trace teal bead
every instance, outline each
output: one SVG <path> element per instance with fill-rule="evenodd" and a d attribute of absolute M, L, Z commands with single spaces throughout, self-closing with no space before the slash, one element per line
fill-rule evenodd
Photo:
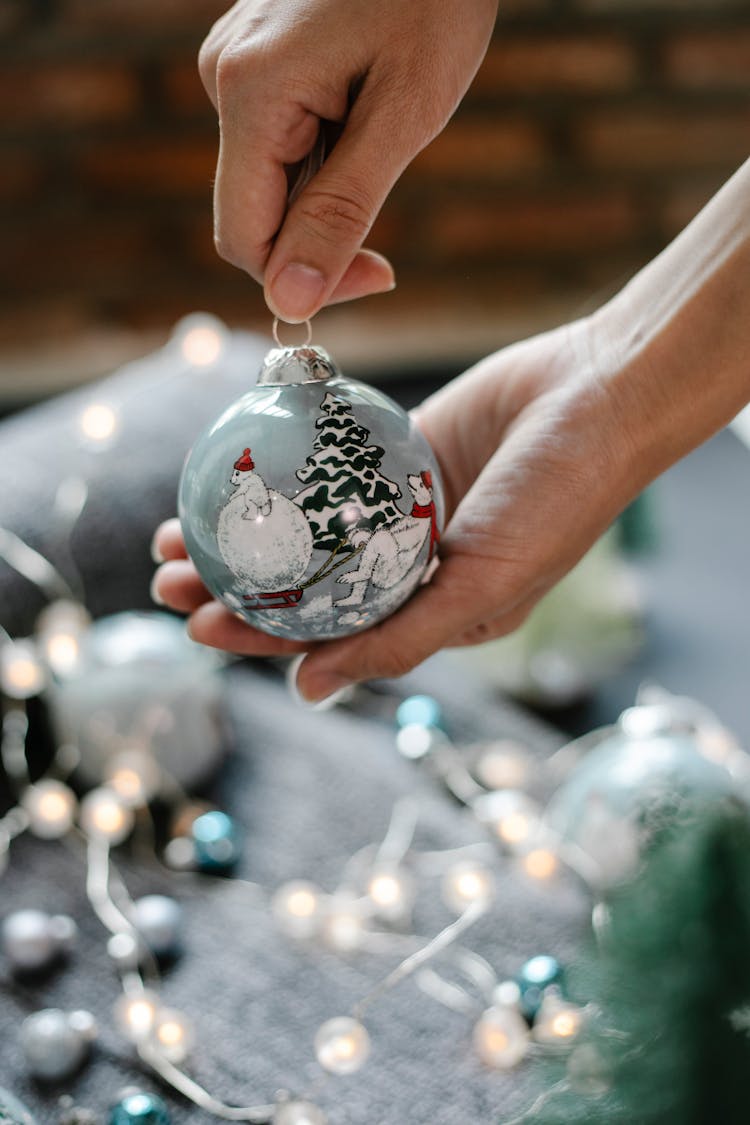
<path fill-rule="evenodd" d="M 435 699 L 427 695 L 415 695 L 407 698 L 399 705 L 396 714 L 396 721 L 399 728 L 414 725 L 443 729 L 444 721 L 441 707 Z"/>
<path fill-rule="evenodd" d="M 170 1125 L 170 1116 L 166 1105 L 162 1099 L 153 1093 L 139 1092 L 128 1093 L 112 1107 L 109 1120 L 109 1125 Z"/>
<path fill-rule="evenodd" d="M 238 862 L 240 851 L 237 831 L 233 821 L 227 814 L 217 810 L 213 810 L 198 816 L 193 823 L 191 831 L 194 844 L 196 865 L 201 870 L 207 872 L 217 872 L 229 870 Z"/>
<path fill-rule="evenodd" d="M 12 1094 L 4 1088 L 0 1087 L 0 1125 L 36 1125 L 36 1121 L 26 1107 Z"/>
<path fill-rule="evenodd" d="M 553 985 L 559 986 L 562 982 L 563 972 L 562 967 L 555 957 L 548 955 L 537 955 L 526 962 L 522 967 L 517 979 L 520 990 L 519 1006 L 526 1019 L 532 1022 L 536 1016 L 540 1007 L 546 990 Z"/>

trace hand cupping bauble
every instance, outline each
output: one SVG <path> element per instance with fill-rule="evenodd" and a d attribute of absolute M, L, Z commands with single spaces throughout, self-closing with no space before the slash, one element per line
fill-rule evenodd
<path fill-rule="evenodd" d="M 255 387 L 231 406 L 199 437 L 187 459 L 179 489 L 179 512 L 187 550 L 208 589 L 234 612 L 266 633 L 301 640 L 319 640 L 345 636 L 371 626 L 396 610 L 434 569 L 444 509 L 438 466 L 431 448 L 405 412 L 382 392 L 341 375 L 324 349 L 309 346 L 273 348 L 266 357 Z"/>

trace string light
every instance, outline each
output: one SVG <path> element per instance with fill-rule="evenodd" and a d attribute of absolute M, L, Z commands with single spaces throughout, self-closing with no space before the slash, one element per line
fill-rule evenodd
<path fill-rule="evenodd" d="M 170 1062 L 178 1064 L 184 1061 L 193 1045 L 194 1037 L 192 1025 L 183 1013 L 175 1009 L 158 1009 L 155 1014 L 151 1034 L 152 1042 Z"/>
<path fill-rule="evenodd" d="M 363 1024 L 351 1017 L 337 1017 L 326 1022 L 321 1026 L 316 1034 L 314 1043 L 316 1056 L 320 1065 L 332 1074 L 347 1075 L 358 1071 L 369 1057 L 371 1047 L 369 1034 Z"/>
<path fill-rule="evenodd" d="M 89 792 L 83 799 L 80 806 L 79 819 L 82 828 L 88 835 L 113 845 L 120 843 L 130 834 L 134 823 L 133 811 L 124 804 L 121 797 L 111 789 L 100 787 Z"/>
<path fill-rule="evenodd" d="M 177 327 L 175 334 L 182 357 L 190 365 L 196 367 L 209 367 L 215 364 L 225 351 L 227 344 L 227 330 L 220 320 L 209 315 L 197 313 L 184 318 Z"/>
<path fill-rule="evenodd" d="M 312 937 L 319 929 L 321 917 L 322 895 L 319 889 L 311 882 L 296 880 L 282 885 L 273 896 L 271 904 L 272 912 L 281 929 L 292 937 L 306 939 Z"/>
<path fill-rule="evenodd" d="M 102 447 L 109 443 L 116 435 L 118 424 L 117 414 L 111 406 L 103 403 L 95 403 L 88 406 L 81 414 L 79 420 L 79 425 L 81 433 L 86 440 L 94 445 Z"/>
<path fill-rule="evenodd" d="M 538 829 L 540 817 L 540 810 L 537 803 L 520 791 L 507 789 L 491 792 L 478 797 L 472 804 L 472 810 L 479 820 L 485 825 L 511 850 L 516 850 L 525 844 Z"/>
<path fill-rule="evenodd" d="M 34 835 L 43 839 L 55 839 L 64 836 L 72 827 L 75 817 L 77 803 L 75 795 L 71 789 L 62 782 L 52 779 L 44 779 L 26 788 L 22 798 L 22 805 L 29 817 L 29 828 Z"/>
<path fill-rule="evenodd" d="M 17 640 L 4 644 L 0 650 L 0 685 L 7 696 L 17 700 L 26 700 L 39 694 L 45 685 L 44 669 L 38 657 L 34 644 L 27 640 Z"/>
<path fill-rule="evenodd" d="M 320 1108 L 308 1101 L 295 1100 L 282 1103 L 276 1107 L 273 1118 L 273 1125 L 327 1125 L 327 1118 Z"/>
<path fill-rule="evenodd" d="M 522 863 L 523 870 L 530 878 L 540 881 L 546 881 L 553 877 L 558 871 L 559 863 L 557 856 L 549 848 L 539 847 L 529 851 L 523 856 Z"/>
<path fill-rule="evenodd" d="M 114 791 L 125 805 L 134 809 L 146 805 L 157 793 L 161 782 L 161 770 L 153 757 L 145 751 L 134 749 L 119 753 L 112 758 L 108 766 L 105 777 L 107 787 Z"/>
<path fill-rule="evenodd" d="M 498 740 L 483 747 L 476 760 L 475 771 L 478 780 L 489 790 L 513 789 L 517 790 L 527 784 L 530 778 L 530 764 L 528 755 L 519 744 L 511 740 Z"/>
<path fill-rule="evenodd" d="M 366 931 L 364 910 L 362 901 L 342 892 L 327 900 L 322 926 L 322 933 L 325 941 L 333 949 L 341 953 L 349 953 L 361 947 Z"/>
<path fill-rule="evenodd" d="M 476 902 L 489 903 L 494 895 L 494 882 L 492 872 L 485 866 L 467 861 L 452 865 L 445 875 L 442 886 L 442 897 L 447 906 L 459 913 L 463 912 L 468 906 Z"/>
<path fill-rule="evenodd" d="M 368 896 L 380 917 L 390 921 L 399 921 L 408 914 L 414 899 L 414 890 L 413 881 L 406 871 L 395 868 L 380 868 L 372 872 L 367 887 Z"/>
<path fill-rule="evenodd" d="M 533 1037 L 536 1042 L 548 1046 L 564 1046 L 575 1040 L 582 1028 L 584 1019 L 584 1010 L 578 1006 L 563 1000 L 558 991 L 552 987 L 544 996 L 534 1021 L 533 1030 Z"/>
<path fill-rule="evenodd" d="M 153 1032 L 159 1006 L 159 999 L 157 994 L 151 990 L 142 989 L 131 995 L 126 993 L 118 999 L 115 1005 L 114 1012 L 116 1022 L 128 1039 L 135 1043 L 143 1042 L 149 1039 Z"/>
<path fill-rule="evenodd" d="M 528 1026 L 521 1015 L 512 1007 L 491 1007 L 485 1011 L 474 1027 L 473 1042 L 478 1055 L 485 1064 L 496 1069 L 506 1070 L 515 1067 L 526 1055 L 529 1045 L 529 1033 Z"/>

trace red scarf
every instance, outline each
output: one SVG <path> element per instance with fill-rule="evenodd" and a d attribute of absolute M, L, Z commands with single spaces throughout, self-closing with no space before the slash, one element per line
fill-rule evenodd
<path fill-rule="evenodd" d="M 429 553 L 427 562 L 430 562 L 439 541 L 439 533 L 437 527 L 435 502 L 431 501 L 428 505 L 424 505 L 414 502 L 410 515 L 414 517 L 419 518 L 430 518 L 431 520 Z"/>

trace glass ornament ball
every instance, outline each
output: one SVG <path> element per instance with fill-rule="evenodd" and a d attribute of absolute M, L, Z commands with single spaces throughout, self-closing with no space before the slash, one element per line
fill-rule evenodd
<path fill-rule="evenodd" d="M 445 510 L 437 460 L 425 439 L 400 407 L 380 391 L 341 375 L 323 348 L 279 347 L 268 353 L 255 386 L 226 411 L 197 439 L 183 471 L 179 492 L 179 511 L 186 547 L 206 586 L 237 616 L 270 635 L 299 640 L 321 640 L 355 634 L 388 616 L 406 601 L 433 569 Z"/>
<path fill-rule="evenodd" d="M 169 896 L 154 894 L 141 897 L 133 903 L 132 921 L 137 931 L 151 951 L 158 958 L 170 959 L 177 956 L 181 950 L 182 942 L 183 913 L 180 904 Z"/>
<path fill-rule="evenodd" d="M 699 810 L 719 806 L 737 795 L 737 784 L 725 766 L 705 758 L 695 737 L 686 731 L 648 730 L 636 726 L 631 714 L 641 709 L 630 709 L 628 726 L 616 728 L 583 757 L 562 787 L 557 790 L 544 816 L 550 831 L 564 841 L 569 841 L 591 861 L 587 880 L 604 891 L 634 876 L 651 842 L 673 826 L 693 818 Z"/>
<path fill-rule="evenodd" d="M 43 972 L 49 968 L 61 957 L 69 952 L 76 938 L 77 928 L 73 920 L 65 915 L 50 916 L 46 912 L 34 909 L 22 909 L 8 915 L 3 921 L 0 931 L 0 946 L 13 971 L 19 973 Z"/>
<path fill-rule="evenodd" d="M 189 639 L 182 620 L 162 612 L 123 612 L 98 619 L 80 636 L 77 662 L 64 678 L 50 681 L 45 691 L 56 743 L 77 747 L 80 755 L 76 770 L 85 788 L 107 783 L 110 776 L 126 803 L 134 805 L 151 799 L 165 774 L 189 792 L 213 774 L 223 754 L 224 742 L 220 715 L 223 692 L 219 671 L 224 658 Z"/>
<path fill-rule="evenodd" d="M 199 870 L 209 873 L 218 873 L 230 871 L 240 859 L 240 844 L 237 830 L 233 820 L 225 813 L 219 810 L 211 810 L 196 818 L 191 825 L 191 837 L 194 848 L 195 863 Z"/>
<path fill-rule="evenodd" d="M 0 1122 L 4 1125 L 36 1125 L 36 1120 L 24 1104 L 5 1088 L 0 1087 Z"/>
<path fill-rule="evenodd" d="M 133 1091 L 126 1094 L 111 1108 L 108 1125 L 170 1125 L 170 1116 L 166 1105 L 162 1099 L 155 1094 L 139 1091 Z"/>
<path fill-rule="evenodd" d="M 560 986 L 563 979 L 563 970 L 559 960 L 547 954 L 539 954 L 525 961 L 516 979 L 520 989 L 520 1007 L 525 1017 L 531 1021 L 535 1019 L 541 1007 L 546 990 L 554 986 Z"/>
<path fill-rule="evenodd" d="M 92 1014 L 82 1011 L 67 1013 L 59 1009 L 43 1009 L 26 1018 L 21 1025 L 20 1042 L 26 1064 L 30 1072 L 41 1080 L 54 1081 L 67 1077 L 76 1071 L 87 1057 L 91 1044 L 96 1036 L 96 1026 Z"/>

